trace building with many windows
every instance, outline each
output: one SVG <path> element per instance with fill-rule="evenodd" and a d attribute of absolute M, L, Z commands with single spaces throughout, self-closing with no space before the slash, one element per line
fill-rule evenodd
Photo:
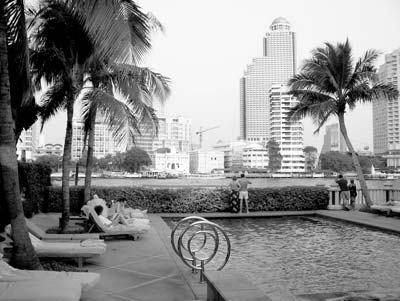
<path fill-rule="evenodd" d="M 262 169 L 267 169 L 269 164 L 269 156 L 268 151 L 264 145 L 258 144 L 253 143 L 246 146 L 243 150 L 243 167 L 247 168 Z"/>
<path fill-rule="evenodd" d="M 244 148 L 249 144 L 245 141 L 241 140 L 240 141 L 236 141 L 227 143 L 222 142 L 222 141 L 216 144 L 213 148 L 215 150 L 224 152 L 224 168 L 227 170 L 241 170 L 243 166 L 243 154 Z"/>
<path fill-rule="evenodd" d="M 104 123 L 102 117 L 97 117 L 95 126 L 94 149 L 93 155 L 97 158 L 102 158 L 109 154 L 113 155 L 117 152 L 121 152 L 125 151 L 126 147 L 122 144 L 118 144 L 113 137 L 112 133 L 109 129 L 108 125 Z M 72 154 L 72 160 L 77 160 L 82 157 L 82 153 L 84 149 L 84 122 L 78 119 L 74 119 L 73 122 Z"/>
<path fill-rule="evenodd" d="M 298 100 L 294 97 L 288 94 L 287 89 L 284 85 L 272 85 L 269 95 L 270 103 L 270 139 L 274 139 L 279 145 L 282 158 L 280 171 L 292 173 L 295 172 L 304 172 L 305 162 L 303 150 L 303 137 L 304 131 L 302 121 L 290 119 L 289 114 L 291 108 L 298 104 Z"/>
<path fill-rule="evenodd" d="M 271 25 L 263 40 L 263 56 L 258 58 L 254 58 L 252 63 L 248 65 L 243 77 L 240 81 L 240 138 L 249 141 L 262 143 L 268 141 L 270 137 L 270 107 L 269 94 L 272 84 L 284 84 L 296 73 L 296 39 L 295 34 L 291 29 L 291 25 L 285 18 L 279 17 L 274 20 Z"/>
<path fill-rule="evenodd" d="M 63 154 L 63 145 L 59 144 L 52 144 L 48 143 L 46 144 L 37 148 L 36 157 L 46 155 L 53 155 L 61 157 Z"/>
<path fill-rule="evenodd" d="M 323 145 L 321 150 L 321 154 L 323 154 L 330 151 L 337 151 L 342 153 L 347 152 L 347 146 L 344 138 L 340 131 L 339 124 L 335 123 L 330 125 L 325 126 L 325 132 Z"/>
<path fill-rule="evenodd" d="M 373 100 L 373 145 L 375 154 L 382 154 L 387 157 L 387 163 L 388 167 L 396 167 L 400 166 L 400 117 L 399 113 L 400 107 L 400 97 L 394 100 L 380 99 Z M 381 82 L 394 84 L 400 90 L 400 48 L 390 53 L 385 55 L 385 63 L 379 67 L 379 78 Z"/>
<path fill-rule="evenodd" d="M 135 138 L 135 142 L 134 146 L 144 149 L 146 152 L 151 153 L 160 148 L 174 148 L 177 152 L 181 152 L 185 153 L 190 151 L 191 139 L 191 120 L 181 116 L 175 117 L 159 118 L 159 126 L 158 135 L 154 129 L 141 129 L 141 135 L 137 135 Z"/>
<path fill-rule="evenodd" d="M 17 150 L 18 160 L 26 161 L 30 161 L 35 158 L 34 157 L 36 152 L 39 145 L 38 125 L 35 122 L 28 130 L 24 130 L 22 131 L 17 144 Z"/>

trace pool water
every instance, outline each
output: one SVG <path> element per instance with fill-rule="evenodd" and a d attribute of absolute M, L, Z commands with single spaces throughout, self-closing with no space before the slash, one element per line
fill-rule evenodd
<path fill-rule="evenodd" d="M 353 225 L 314 217 L 292 217 L 286 218 L 217 219 L 211 220 L 223 227 L 230 237 L 232 248 L 231 257 L 226 268 L 234 268 L 241 271 L 256 285 L 266 293 L 278 290 L 290 290 L 294 295 L 303 294 L 337 292 L 345 292 L 361 290 L 369 290 L 381 288 L 396 288 L 400 286 L 400 236 Z M 176 223 L 169 221 L 171 227 Z"/>

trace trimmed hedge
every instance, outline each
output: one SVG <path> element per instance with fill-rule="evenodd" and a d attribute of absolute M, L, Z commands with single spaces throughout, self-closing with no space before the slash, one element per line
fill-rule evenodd
<path fill-rule="evenodd" d="M 118 201 L 127 201 L 130 207 L 148 209 L 148 213 L 188 213 L 211 212 L 225 212 L 230 210 L 229 205 L 229 191 L 225 189 L 184 188 L 176 189 L 172 188 L 168 189 L 160 189 L 129 187 L 92 187 L 91 191 L 107 201 L 115 200 Z M 289 211 L 326 209 L 329 197 L 327 189 L 323 187 L 284 187 L 280 188 L 257 188 L 249 189 L 249 206 L 251 211 Z M 48 212 L 61 212 L 62 205 L 62 198 L 61 187 L 48 187 L 46 197 L 41 211 Z M 78 213 L 83 205 L 83 186 L 70 187 L 70 204 L 71 212 Z"/>
<path fill-rule="evenodd" d="M 39 208 L 43 208 L 42 204 L 45 195 L 47 191 L 47 187 L 51 185 L 51 169 L 48 165 L 44 164 L 36 163 L 25 163 L 19 162 L 18 165 L 19 178 L 20 190 L 25 193 L 25 200 L 23 203 L 24 212 L 26 217 L 30 218 L 35 213 L 39 213 Z"/>

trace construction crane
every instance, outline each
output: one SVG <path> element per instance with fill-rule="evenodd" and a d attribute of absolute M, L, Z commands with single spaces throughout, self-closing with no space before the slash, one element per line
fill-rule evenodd
<path fill-rule="evenodd" d="M 202 137 L 203 133 L 208 131 L 221 127 L 219 126 L 216 126 L 203 130 L 201 126 L 199 130 L 199 131 L 196 132 L 196 135 L 199 135 L 199 146 L 201 150 L 202 146 Z"/>

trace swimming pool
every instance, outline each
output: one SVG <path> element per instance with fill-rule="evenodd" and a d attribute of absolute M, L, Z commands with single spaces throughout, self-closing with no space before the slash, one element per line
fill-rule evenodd
<path fill-rule="evenodd" d="M 286 217 L 282 218 L 217 219 L 211 220 L 224 228 L 230 237 L 232 248 L 231 257 L 226 268 L 234 268 L 241 271 L 257 286 L 266 293 L 278 290 L 290 290 L 294 295 L 333 292 L 344 292 L 385 288 L 396 288 L 400 286 L 400 237 L 395 235 L 350 224 L 333 221 L 317 217 Z M 168 224 L 172 227 L 176 222 L 167 220 Z"/>

